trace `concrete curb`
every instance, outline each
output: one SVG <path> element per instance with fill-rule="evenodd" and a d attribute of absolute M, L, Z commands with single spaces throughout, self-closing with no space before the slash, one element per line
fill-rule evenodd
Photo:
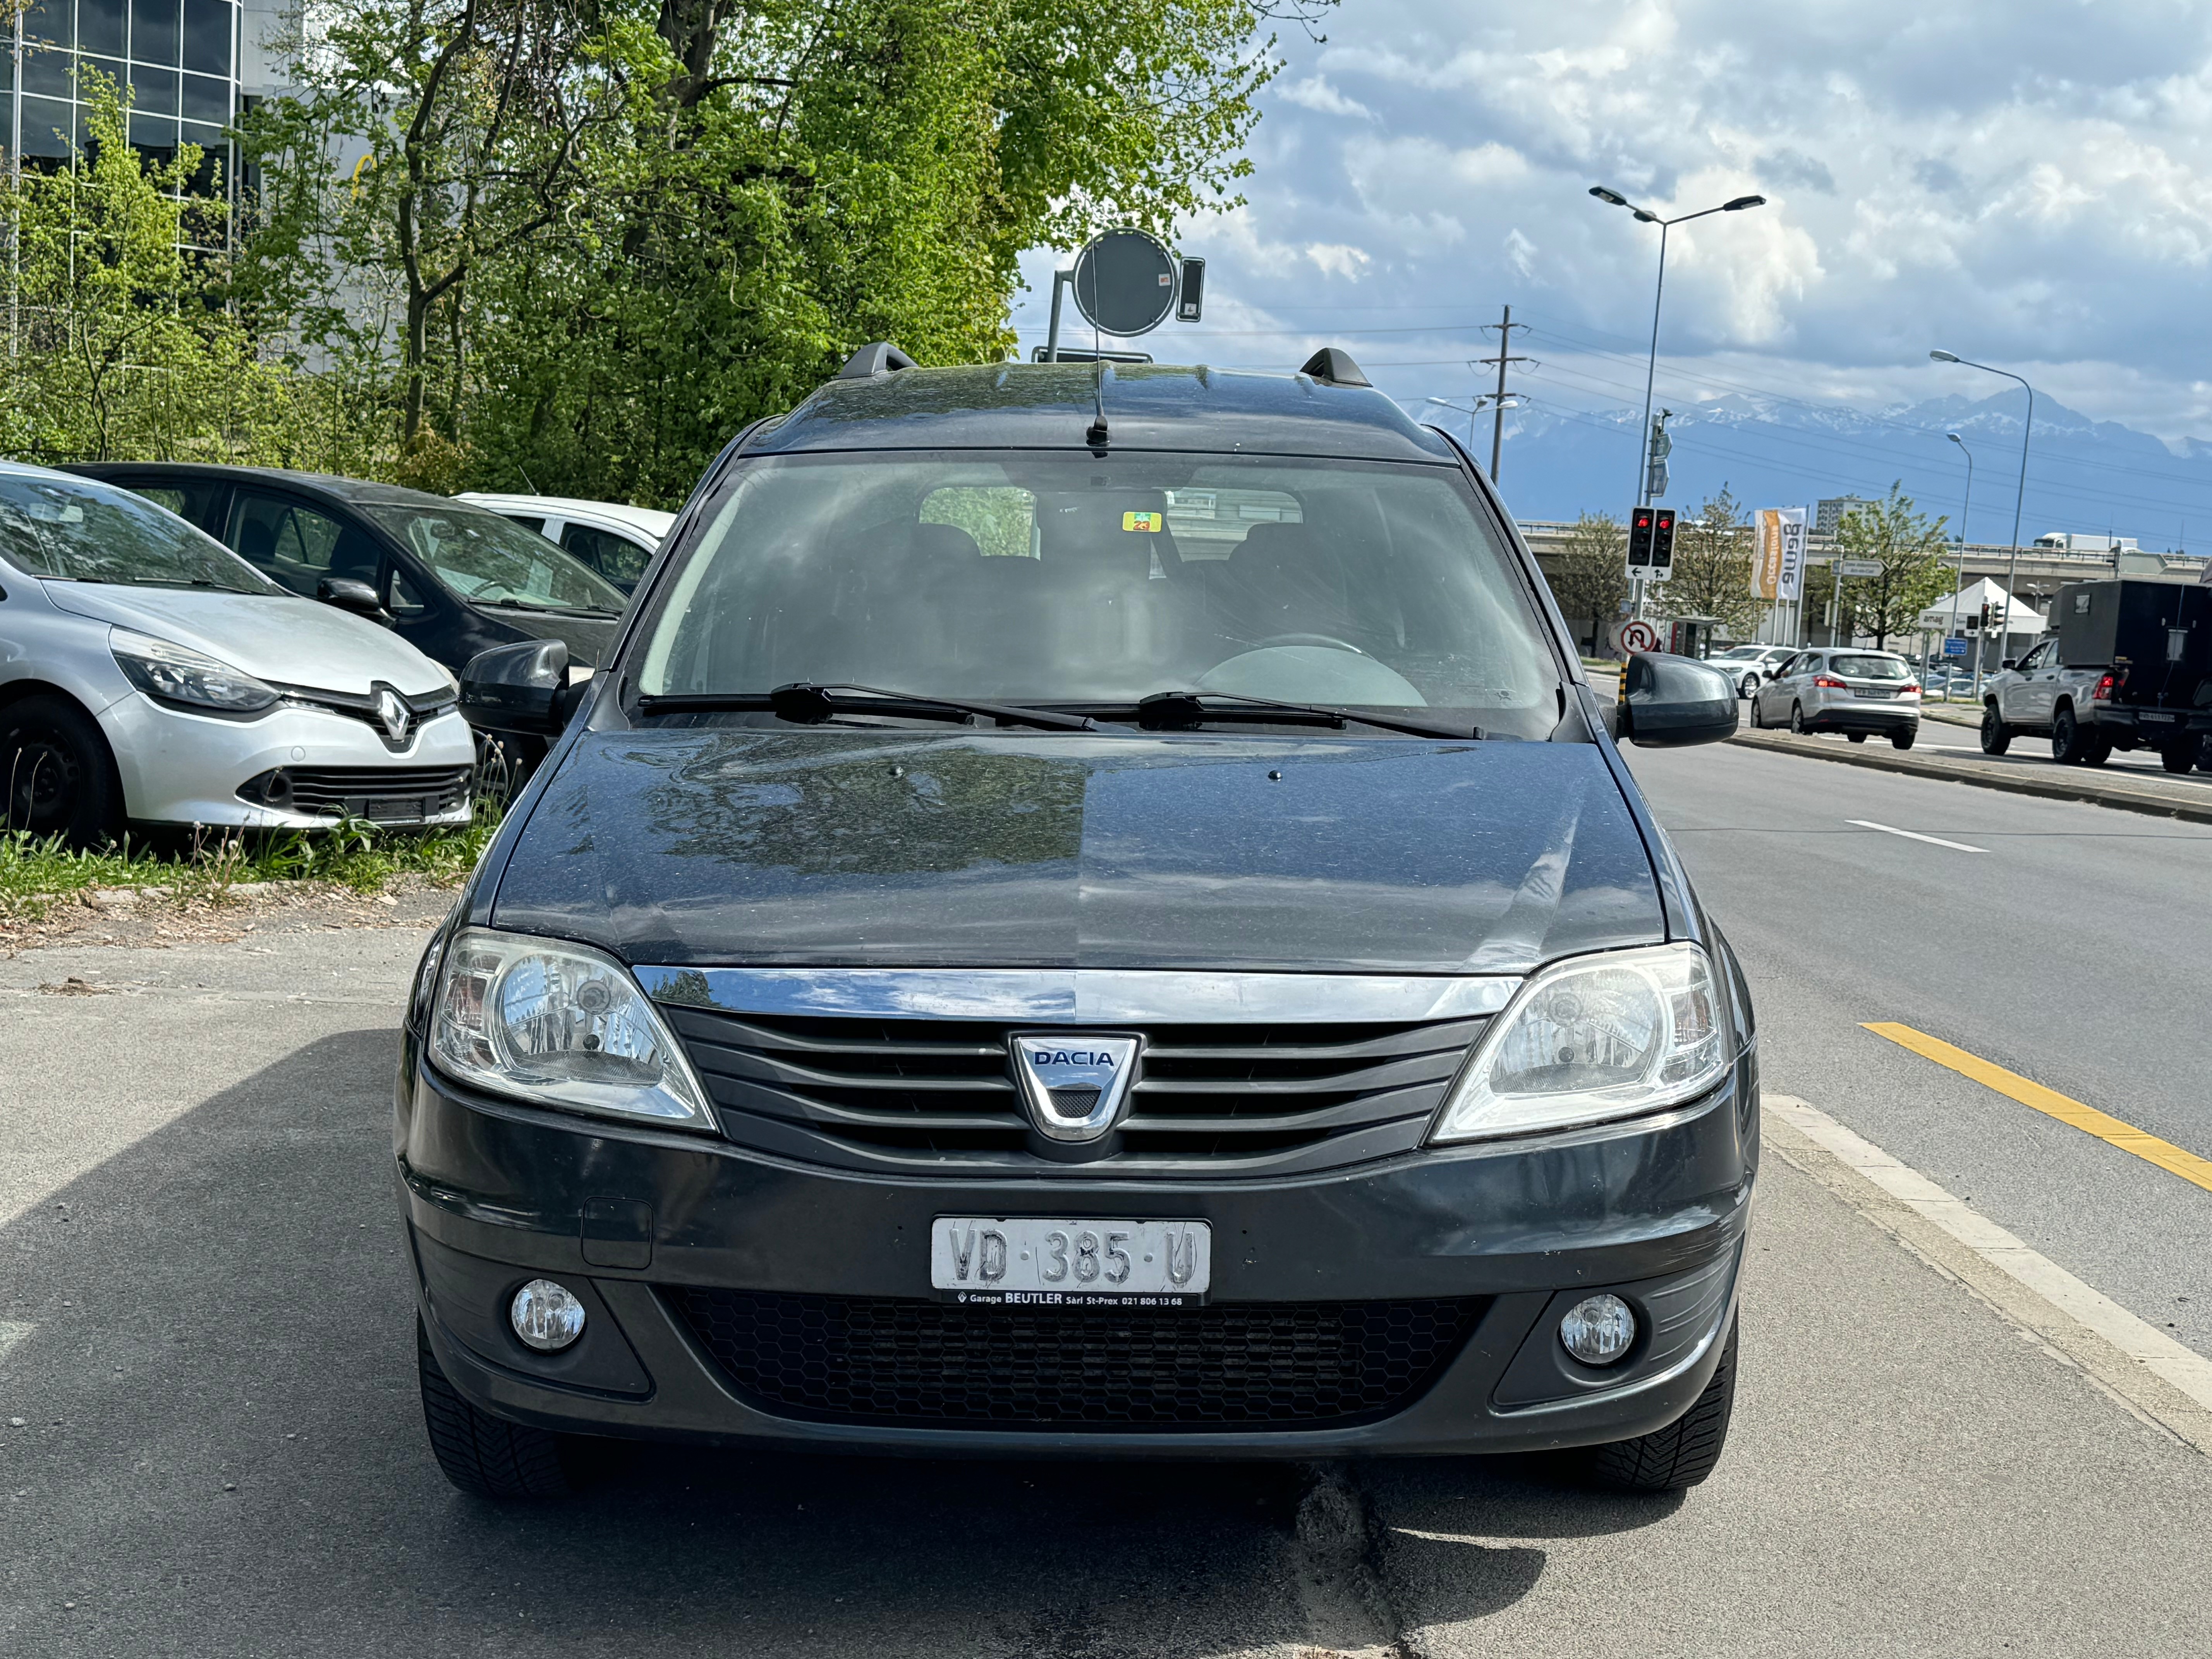
<path fill-rule="evenodd" d="M 2212 791 L 2200 803 L 2086 777 L 2001 774 L 1888 749 L 1827 743 L 1817 738 L 1802 739 L 1783 733 L 1745 729 L 1727 741 L 1747 747 L 2045 799 L 2074 801 L 2197 823 L 2212 823 Z"/>
<path fill-rule="evenodd" d="M 2015 1327 L 2075 1367 L 2137 1417 L 2159 1425 L 2201 1453 L 2212 1454 L 2212 1363 L 2099 1292 L 1925 1177 L 1802 1099 L 1769 1092 L 1764 1098 L 1764 1123 L 1770 1149 L 1837 1194 L 1931 1267 L 1964 1285 Z"/>

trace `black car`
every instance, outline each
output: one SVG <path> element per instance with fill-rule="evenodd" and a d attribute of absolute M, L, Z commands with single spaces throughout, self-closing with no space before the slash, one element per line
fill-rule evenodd
<path fill-rule="evenodd" d="M 497 514 L 464 502 L 391 485 L 276 470 L 192 464 L 89 463 L 69 468 L 149 498 L 222 541 L 284 587 L 385 622 L 428 656 L 457 672 L 479 651 L 524 639 L 559 639 L 579 665 L 594 664 L 610 642 L 627 597 L 574 557 Z"/>
<path fill-rule="evenodd" d="M 1603 1479 L 1649 1490 L 1699 1481 L 1719 1455 L 1734 1392 L 1736 1292 L 1758 1152 L 1757 1078 L 1749 996 L 1613 744 L 1707 742 L 1735 729 L 1729 679 L 1680 657 L 1632 658 L 1619 703 L 1598 701 L 1528 548 L 1468 458 L 1326 353 L 1297 376 L 1065 364 L 919 370 L 873 347 L 797 409 L 735 441 L 687 506 L 597 677 L 572 687 L 558 644 L 503 647 L 464 677 L 463 707 L 489 727 L 561 734 L 422 960 L 403 1043 L 393 1144 L 419 1301 L 419 1370 L 431 1444 L 453 1483 L 495 1497 L 560 1492 L 574 1436 L 884 1451 L 1295 1458 L 1572 1449 Z"/>

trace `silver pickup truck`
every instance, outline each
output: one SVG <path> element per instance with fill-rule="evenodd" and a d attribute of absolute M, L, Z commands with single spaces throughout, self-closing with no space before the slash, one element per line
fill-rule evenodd
<path fill-rule="evenodd" d="M 2048 734 L 2054 759 L 2063 763 L 2101 765 L 2115 747 L 2112 732 L 2099 729 L 2097 716 L 2110 698 L 2116 679 L 2107 663 L 2069 666 L 2062 661 L 2058 637 L 2042 640 L 2016 662 L 2006 659 L 2002 671 L 1984 684 L 1981 748 L 1990 755 L 2005 755 L 2015 736 Z"/>
<path fill-rule="evenodd" d="M 2052 607 L 2056 630 L 1990 682 L 1985 690 L 1982 746 L 1990 754 L 2003 754 L 2014 735 L 2048 732 L 2057 761 L 2097 765 L 2116 750 L 2155 750 L 2167 772 L 2185 773 L 2209 760 L 2203 716 L 2212 703 L 2212 589 L 2152 579 L 2104 578 L 2063 585 Z"/>

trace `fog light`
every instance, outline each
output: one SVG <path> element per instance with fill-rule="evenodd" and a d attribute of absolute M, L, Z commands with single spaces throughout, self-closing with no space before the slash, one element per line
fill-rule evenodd
<path fill-rule="evenodd" d="M 1616 1362 L 1626 1354 L 1635 1340 L 1637 1327 L 1634 1313 L 1622 1299 L 1610 1294 L 1601 1294 L 1582 1300 L 1571 1308 L 1561 1321 L 1559 1333 L 1562 1344 L 1575 1358 L 1592 1366 L 1606 1366 Z"/>
<path fill-rule="evenodd" d="M 557 1352 L 572 1345 L 581 1335 L 586 1322 L 586 1309 L 574 1294 L 555 1281 L 541 1279 L 530 1281 L 516 1291 L 510 1306 L 510 1322 L 517 1336 L 528 1346 L 544 1352 Z"/>

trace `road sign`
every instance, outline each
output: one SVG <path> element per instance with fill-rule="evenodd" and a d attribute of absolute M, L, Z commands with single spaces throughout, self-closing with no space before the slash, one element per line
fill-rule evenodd
<path fill-rule="evenodd" d="M 1943 656 L 1963 658 L 1967 654 L 1968 641 L 1962 635 L 1951 635 L 1945 639 L 1943 646 Z"/>
<path fill-rule="evenodd" d="M 1142 336 L 1166 319 L 1176 306 L 1177 267 L 1167 248 L 1151 234 L 1132 228 L 1105 232 L 1084 247 L 1076 261 L 1073 284 L 1077 307 L 1085 319 L 1103 331 L 1122 337 Z"/>
<path fill-rule="evenodd" d="M 1882 569 L 1879 561 L 1844 559 L 1839 562 L 1838 567 L 1841 576 L 1847 578 L 1863 578 L 1878 576 Z"/>
<path fill-rule="evenodd" d="M 1620 624 L 1615 631 L 1617 648 L 1625 653 L 1651 652 L 1660 649 L 1661 637 L 1658 629 L 1650 622 L 1640 619 L 1632 619 Z"/>

